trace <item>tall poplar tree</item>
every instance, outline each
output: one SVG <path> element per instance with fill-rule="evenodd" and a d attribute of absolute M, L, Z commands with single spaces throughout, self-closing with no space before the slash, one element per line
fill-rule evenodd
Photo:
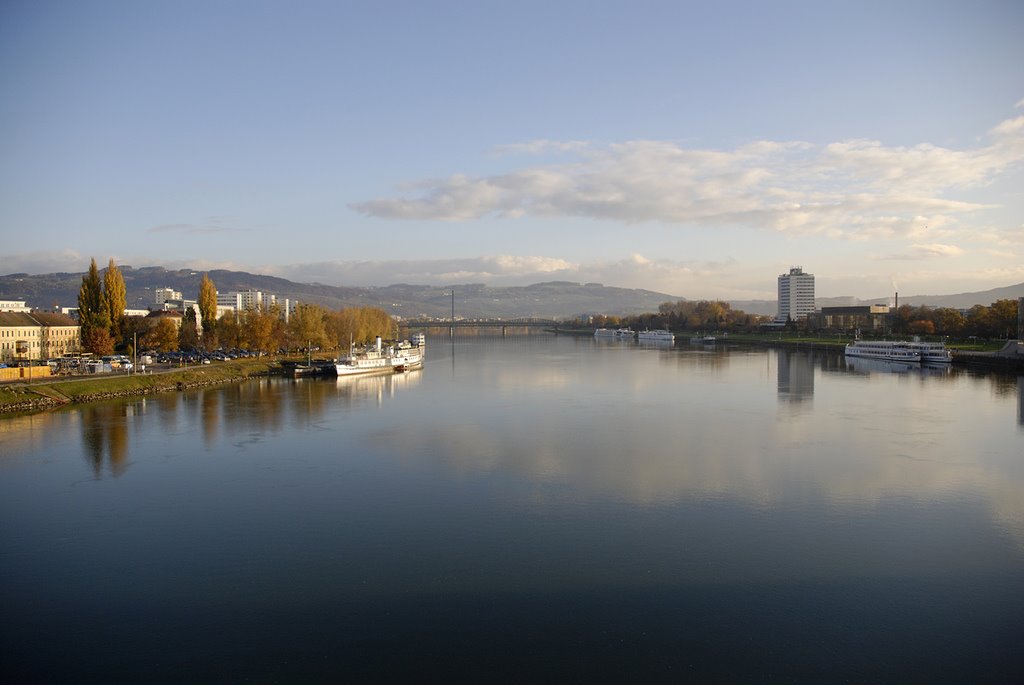
<path fill-rule="evenodd" d="M 215 331 L 216 323 L 217 301 L 217 291 L 211 279 L 204 272 L 199 288 L 197 300 L 197 304 L 202 321 L 201 323 L 204 336 Z"/>
<path fill-rule="evenodd" d="M 109 330 L 110 322 L 105 306 L 101 279 L 94 257 L 88 271 L 83 278 L 78 297 L 79 313 L 79 321 L 81 328 L 81 338 L 83 347 L 89 351 L 99 354 L 108 354 L 112 349 L 112 341 Z"/>
<path fill-rule="evenodd" d="M 126 304 L 126 288 L 123 277 L 112 257 L 103 278 L 103 304 L 110 322 L 110 330 L 112 337 L 116 340 L 120 340 L 123 332 L 124 311 Z"/>

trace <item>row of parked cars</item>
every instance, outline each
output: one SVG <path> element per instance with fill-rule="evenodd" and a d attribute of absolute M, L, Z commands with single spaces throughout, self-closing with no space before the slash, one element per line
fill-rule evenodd
<path fill-rule="evenodd" d="M 158 363 L 163 364 L 202 363 L 209 363 L 213 361 L 226 361 L 233 359 L 258 356 L 259 351 L 236 349 L 210 351 L 188 350 L 158 353 L 154 351 L 145 353 Z"/>

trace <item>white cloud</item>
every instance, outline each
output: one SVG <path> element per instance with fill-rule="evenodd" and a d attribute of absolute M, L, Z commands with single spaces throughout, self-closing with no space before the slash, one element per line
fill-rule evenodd
<path fill-rule="evenodd" d="M 268 269 L 272 274 L 302 282 L 318 282 L 334 285 L 387 285 L 397 283 L 428 284 L 440 285 L 457 283 L 480 282 L 491 284 L 527 284 L 545 280 L 577 279 L 578 265 L 560 258 L 540 256 L 499 256 L 426 260 L 358 261 L 335 261 L 295 264 Z"/>
<path fill-rule="evenodd" d="M 957 256 L 964 254 L 964 250 L 958 246 L 933 243 L 935 244 L 917 244 L 910 246 L 915 250 L 923 254 L 940 257 Z"/>
<path fill-rule="evenodd" d="M 247 230 L 234 227 L 229 217 L 211 216 L 199 223 L 179 223 L 163 224 L 151 227 L 147 231 L 153 233 L 172 233 L 205 234 L 226 233 L 243 232 Z"/>
<path fill-rule="evenodd" d="M 83 272 L 89 268 L 90 257 L 73 250 L 65 249 L 56 251 L 37 251 L 21 254 L 0 254 L 0 274 L 5 275 L 17 273 L 40 274 L 65 272 L 70 273 Z M 107 260 L 100 255 L 94 255 L 98 265 L 103 266 Z"/>
<path fill-rule="evenodd" d="M 581 217 L 632 224 L 651 222 L 707 227 L 739 226 L 770 229 L 789 234 L 819 234 L 835 238 L 923 235 L 922 226 L 954 225 L 962 215 L 990 207 L 952 194 L 986 185 L 1024 158 L 1024 116 L 1002 122 L 990 130 L 991 144 L 961 151 L 929 144 L 890 148 L 875 140 L 849 140 L 821 146 L 797 141 L 757 141 L 729 150 L 689 149 L 675 142 L 643 140 L 603 145 L 577 141 L 564 143 L 542 140 L 501 149 L 534 153 L 555 150 L 570 159 L 489 176 L 474 177 L 462 174 L 428 184 L 418 196 L 379 198 L 350 206 L 368 216 L 396 219 L 471 220 L 489 216 Z"/>
<path fill-rule="evenodd" d="M 936 243 L 929 244 L 911 244 L 908 252 L 889 255 L 878 258 L 885 260 L 918 260 L 934 258 L 953 257 L 964 255 L 965 251 L 961 248 L 955 245 Z"/>

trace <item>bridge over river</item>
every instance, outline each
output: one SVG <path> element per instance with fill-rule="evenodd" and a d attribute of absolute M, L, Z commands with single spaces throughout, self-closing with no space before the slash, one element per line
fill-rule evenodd
<path fill-rule="evenodd" d="M 462 335 L 492 335 L 498 333 L 502 335 L 515 334 L 519 335 L 537 333 L 557 327 L 560 322 L 554 320 L 529 317 L 516 319 L 489 319 L 448 321 L 426 320 L 410 320 L 401 322 L 401 327 L 413 331 L 432 331 L 436 334 L 447 331 L 450 336 Z"/>

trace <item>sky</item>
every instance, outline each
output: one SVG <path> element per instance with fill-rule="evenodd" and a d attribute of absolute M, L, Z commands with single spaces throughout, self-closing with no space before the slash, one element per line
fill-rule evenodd
<path fill-rule="evenodd" d="M 652 290 L 689 299 L 774 299 L 778 275 L 796 265 L 813 274 L 821 297 L 948 294 L 1024 283 L 1024 4 L 1018 0 L 805 2 L 486 1 L 266 2 L 257 1 L 91 2 L 6 0 L 0 14 L 0 273 L 84 272 L 89 263 L 244 270 L 333 285 L 458 284 L 520 285 L 559 280 Z"/>

